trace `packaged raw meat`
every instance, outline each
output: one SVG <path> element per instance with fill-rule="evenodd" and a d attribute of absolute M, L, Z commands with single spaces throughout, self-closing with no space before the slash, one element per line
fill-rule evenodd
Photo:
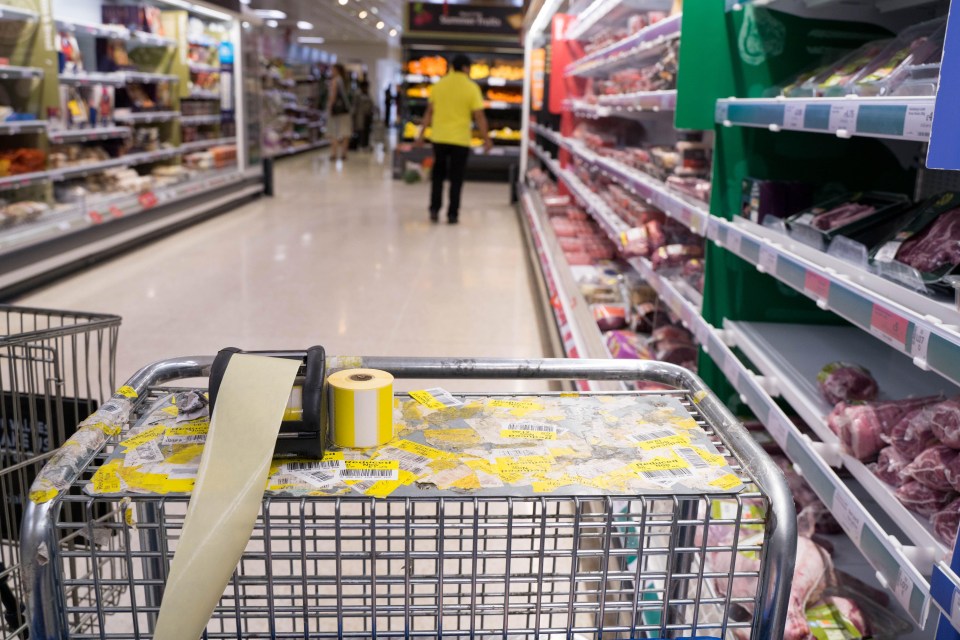
<path fill-rule="evenodd" d="M 928 410 L 934 434 L 943 444 L 960 450 L 960 398 L 951 398 L 931 406 Z"/>
<path fill-rule="evenodd" d="M 893 401 L 871 402 L 854 405 L 850 405 L 842 402 L 838 404 L 827 418 L 828 427 L 839 437 L 846 453 L 862 460 L 868 460 L 878 453 L 889 441 L 889 435 L 893 428 L 908 412 L 942 400 L 941 396 L 920 397 Z"/>
<path fill-rule="evenodd" d="M 807 622 L 805 613 L 809 603 L 817 601 L 828 583 L 832 572 L 832 562 L 827 551 L 809 539 L 801 536 L 798 540 L 796 562 L 790 596 L 783 640 L 807 640 L 810 636 L 811 630 Z"/>
<path fill-rule="evenodd" d="M 902 470 L 904 475 L 932 489 L 940 491 L 951 491 L 953 487 L 947 475 L 947 470 L 957 458 L 960 452 L 945 445 L 935 445 L 923 451 Z"/>
<path fill-rule="evenodd" d="M 823 396 L 830 404 L 836 404 L 840 402 L 869 401 L 875 400 L 878 393 L 878 388 L 876 382 L 868 370 L 858 365 L 841 362 L 833 362 L 823 367 L 817 377 L 818 385 Z"/>
<path fill-rule="evenodd" d="M 919 456 L 922 451 L 939 442 L 933 432 L 933 428 L 928 411 L 929 407 L 913 410 L 907 414 L 892 428 L 887 440 L 894 446 L 906 457 L 911 460 Z"/>
<path fill-rule="evenodd" d="M 689 342 L 661 341 L 655 345 L 654 355 L 655 359 L 661 361 L 679 365 L 691 369 L 695 368 L 697 356 L 697 346 Z"/>
<path fill-rule="evenodd" d="M 826 248 L 834 238 L 841 235 L 870 246 L 882 240 L 901 222 L 903 214 L 909 206 L 909 201 L 904 195 L 878 192 L 855 192 L 828 200 L 790 217 L 787 222 L 790 235 L 804 243 L 822 250 Z"/>
<path fill-rule="evenodd" d="M 622 329 L 627 326 L 626 311 L 624 306 L 610 305 L 602 305 L 598 304 L 591 306 L 591 310 L 601 332 Z"/>
<path fill-rule="evenodd" d="M 655 250 L 652 255 L 652 262 L 654 269 L 658 269 L 666 267 L 675 267 L 683 265 L 688 260 L 694 258 L 701 258 L 703 255 L 703 247 L 698 245 L 680 244 L 672 244 L 670 245 L 662 246 Z"/>
<path fill-rule="evenodd" d="M 898 228 L 893 230 L 871 253 L 871 258 L 881 274 L 918 289 L 929 288 L 952 292 L 952 285 L 943 281 L 944 277 L 954 272 L 960 261 L 960 192 L 946 192 L 929 199 L 909 212 L 910 216 Z"/>
<path fill-rule="evenodd" d="M 948 503 L 948 505 L 931 516 L 931 520 L 936 536 L 947 546 L 952 548 L 955 544 L 958 530 L 960 526 L 960 497 Z"/>
<path fill-rule="evenodd" d="M 905 468 L 912 462 L 891 445 L 883 448 L 880 452 L 876 463 L 871 466 L 872 472 L 879 478 L 886 483 L 894 487 L 898 487 L 908 480 L 904 472 Z"/>
<path fill-rule="evenodd" d="M 867 636 L 870 631 L 864 613 L 853 599 L 834 596 L 828 596 L 815 603 L 806 610 L 806 618 L 811 631 L 811 638 L 831 640 L 854 640 Z"/>
<path fill-rule="evenodd" d="M 783 473 L 794 499 L 796 509 L 798 513 L 798 520 L 803 520 L 804 524 L 800 529 L 806 528 L 807 536 L 814 533 L 829 534 L 838 533 L 842 530 L 833 516 L 806 481 L 796 471 L 791 461 L 781 454 L 772 456 Z"/>
<path fill-rule="evenodd" d="M 891 95 L 895 90 L 897 95 L 931 95 L 935 92 L 936 80 L 928 89 L 929 81 L 918 83 L 914 81 L 938 74 L 945 33 L 945 22 L 942 18 L 916 25 L 906 30 L 869 65 L 860 73 L 855 81 L 854 91 L 861 95 Z M 924 86 L 925 90 L 919 92 L 909 91 L 919 87 L 910 84 Z M 897 90 L 904 85 L 905 91 Z"/>
<path fill-rule="evenodd" d="M 896 490 L 895 495 L 906 508 L 928 518 L 958 497 L 955 491 L 946 492 L 932 489 L 916 481 L 908 481 Z"/>
<path fill-rule="evenodd" d="M 650 341 L 654 343 L 662 341 L 667 341 L 693 343 L 693 336 L 688 330 L 682 327 L 674 325 L 667 325 L 651 331 Z"/>
<path fill-rule="evenodd" d="M 650 356 L 642 336 L 631 331 L 615 330 L 606 333 L 605 337 L 608 348 L 612 357 L 618 359 L 650 359 Z"/>

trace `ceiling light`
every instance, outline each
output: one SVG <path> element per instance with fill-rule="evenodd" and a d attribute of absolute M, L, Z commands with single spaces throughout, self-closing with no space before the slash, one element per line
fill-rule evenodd
<path fill-rule="evenodd" d="M 389 34 L 391 37 L 395 37 L 398 33 L 397 29 L 394 28 L 389 31 Z"/>
<path fill-rule="evenodd" d="M 339 4 L 342 6 L 343 6 L 347 5 L 349 0 L 338 0 Z"/>
<path fill-rule="evenodd" d="M 366 19 L 369 14 L 366 10 L 363 10 L 359 12 L 358 17 L 361 19 Z"/>
<path fill-rule="evenodd" d="M 251 0 L 240 0 L 241 4 L 248 5 L 251 3 Z"/>
<path fill-rule="evenodd" d="M 298 42 L 305 44 L 322 44 L 326 41 L 323 37 L 307 36 L 302 36 L 298 38 Z"/>
<path fill-rule="evenodd" d="M 287 18 L 287 14 L 283 11 L 272 9 L 255 9 L 254 14 L 261 18 L 266 19 L 271 19 L 282 20 Z"/>
<path fill-rule="evenodd" d="M 315 27 L 312 23 L 305 21 L 301 20 L 296 23 L 297 27 L 302 30 L 311 30 Z"/>
<path fill-rule="evenodd" d="M 383 21 L 378 21 L 376 25 L 376 28 L 380 30 L 381 30 L 384 28 L 385 24 Z"/>
<path fill-rule="evenodd" d="M 374 6 L 371 9 L 372 13 L 377 14 L 379 13 L 379 11 L 378 7 Z"/>
<path fill-rule="evenodd" d="M 277 20 L 272 20 L 272 19 L 266 21 L 266 25 L 271 28 L 277 28 L 279 24 Z"/>

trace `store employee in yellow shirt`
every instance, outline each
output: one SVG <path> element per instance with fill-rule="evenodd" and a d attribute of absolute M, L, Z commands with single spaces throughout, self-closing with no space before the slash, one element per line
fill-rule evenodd
<path fill-rule="evenodd" d="M 458 222 L 460 199 L 465 170 L 471 147 L 472 123 L 476 122 L 485 150 L 489 151 L 492 145 L 488 135 L 488 125 L 484 112 L 484 101 L 479 86 L 469 78 L 470 59 L 462 54 L 454 57 L 451 70 L 445 77 L 432 86 L 428 105 L 416 144 L 422 145 L 425 130 L 430 127 L 435 162 L 432 171 L 432 189 L 430 205 L 430 217 L 432 222 L 437 222 L 442 204 L 443 183 L 447 178 L 450 182 L 449 200 L 447 216 L 450 225 Z"/>

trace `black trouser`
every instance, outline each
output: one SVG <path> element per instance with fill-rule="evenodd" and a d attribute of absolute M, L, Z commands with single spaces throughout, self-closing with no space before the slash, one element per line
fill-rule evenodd
<path fill-rule="evenodd" d="M 433 143 L 434 161 L 432 172 L 432 187 L 430 211 L 436 214 L 442 208 L 442 200 L 443 184 L 448 178 L 450 182 L 449 197 L 449 203 L 447 211 L 448 219 L 454 220 L 458 219 L 461 192 L 470 148 L 466 146 Z"/>

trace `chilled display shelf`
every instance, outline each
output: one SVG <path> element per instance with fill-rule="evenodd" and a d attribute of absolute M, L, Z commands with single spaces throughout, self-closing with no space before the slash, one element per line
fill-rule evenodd
<path fill-rule="evenodd" d="M 766 378 L 774 382 L 772 387 L 814 431 L 824 446 L 824 456 L 833 466 L 846 468 L 883 510 L 893 519 L 930 564 L 920 567 L 926 575 L 933 562 L 946 556 L 949 550 L 937 540 L 929 524 L 905 508 L 893 495 L 893 490 L 874 475 L 863 462 L 843 452 L 838 438 L 827 425 L 826 416 L 834 407 L 823 401 L 815 378 L 825 364 L 837 360 L 855 362 L 872 372 L 881 390 L 895 389 L 898 397 L 918 397 L 940 393 L 947 397 L 955 393 L 957 389 L 935 374 L 919 372 L 905 377 L 901 372 L 910 366 L 909 358 L 893 353 L 856 328 L 846 327 L 734 322 L 724 324 L 728 337 Z"/>
<path fill-rule="evenodd" d="M 55 23 L 58 30 L 73 33 L 76 35 L 86 35 L 99 38 L 126 40 L 130 38 L 130 33 L 128 29 L 120 25 L 95 24 L 79 22 L 56 18 Z"/>
<path fill-rule="evenodd" d="M 39 17 L 38 13 L 24 8 L 17 7 L 6 5 L 0 5 L 0 20 L 7 21 L 36 21 Z"/>
<path fill-rule="evenodd" d="M 179 148 L 183 153 L 206 149 L 211 147 L 225 145 L 236 144 L 236 137 L 225 137 L 221 138 L 194 141 L 181 144 Z"/>
<path fill-rule="evenodd" d="M 8 65 L 0 65 L 0 79 L 19 79 L 42 78 L 44 74 L 44 70 L 34 67 L 14 66 Z"/>
<path fill-rule="evenodd" d="M 122 86 L 128 82 L 126 72 L 101 72 L 79 73 L 61 72 L 58 77 L 60 83 L 65 85 L 80 86 L 95 84 L 103 84 L 117 86 Z"/>
<path fill-rule="evenodd" d="M 0 254 L 24 248 L 96 225 L 107 223 L 112 220 L 132 216 L 164 204 L 174 202 L 247 179 L 246 175 L 233 168 L 214 172 L 174 185 L 140 194 L 121 193 L 103 197 L 89 199 L 85 204 L 72 207 L 64 211 L 47 214 L 35 221 L 6 230 L 0 236 Z"/>
<path fill-rule="evenodd" d="M 743 99 L 736 98 L 717 100 L 716 122 L 728 126 L 742 126 L 766 128 L 772 131 L 784 130 L 829 133 L 842 138 L 858 136 L 923 141 L 930 141 L 935 101 L 935 97 L 871 97 L 847 96 L 835 98 L 795 98 Z"/>
<path fill-rule="evenodd" d="M 579 117 L 596 119 L 614 116 L 621 117 L 631 117 L 635 114 L 646 112 L 671 111 L 676 108 L 676 90 L 642 92 L 627 94 L 598 96 L 595 103 L 582 100 L 575 100 L 570 103 L 571 110 Z"/>
<path fill-rule="evenodd" d="M 587 40 L 600 33 L 611 24 L 625 24 L 630 15 L 636 12 L 658 10 L 665 11 L 671 8 L 670 0 L 655 2 L 648 0 L 596 0 L 579 13 L 575 14 L 577 18 L 566 32 L 565 37 L 571 40 Z"/>
<path fill-rule="evenodd" d="M 0 122 L 0 135 L 16 135 L 26 133 L 35 133 L 45 130 L 47 126 L 47 120 L 24 120 L 20 121 L 12 121 Z"/>
<path fill-rule="evenodd" d="M 81 177 L 117 167 L 133 166 L 161 161 L 179 156 L 183 151 L 179 148 L 129 154 L 105 161 L 55 169 L 48 171 L 51 180 L 55 182 Z"/>
<path fill-rule="evenodd" d="M 174 83 L 179 82 L 179 76 L 172 74 L 152 73 L 136 71 L 124 71 L 123 74 L 127 83 L 131 82 L 149 84 L 155 84 L 165 82 L 170 82 Z"/>
<path fill-rule="evenodd" d="M 114 119 L 119 122 L 142 123 L 148 123 L 168 121 L 180 118 L 180 111 L 157 111 L 155 112 L 135 112 L 124 114 L 116 113 Z"/>
<path fill-rule="evenodd" d="M 204 64 L 195 62 L 190 62 L 188 66 L 191 73 L 217 73 L 220 71 L 220 67 L 215 65 Z"/>
<path fill-rule="evenodd" d="M 218 41 L 210 37 L 204 36 L 192 36 L 192 35 L 187 38 L 188 43 L 192 45 L 210 47 L 214 47 L 219 45 Z"/>
<path fill-rule="evenodd" d="M 679 37 L 680 33 L 681 15 L 677 14 L 647 27 L 630 36 L 585 56 L 567 66 L 566 76 L 590 76 L 604 74 L 627 65 L 633 66 L 652 55 L 657 54 L 666 42 Z"/>
<path fill-rule="evenodd" d="M 131 136 L 131 129 L 127 127 L 107 126 L 87 129 L 82 129 L 48 130 L 47 135 L 49 140 L 54 143 L 75 142 L 82 142 L 120 138 L 125 138 Z"/>
<path fill-rule="evenodd" d="M 180 121 L 182 126 L 201 125 L 209 125 L 220 124 L 222 120 L 222 116 L 219 114 L 212 114 L 210 115 L 201 115 L 181 116 Z"/>
<path fill-rule="evenodd" d="M 523 188 L 521 207 L 549 297 L 549 303 L 555 319 L 566 356 L 570 358 L 609 358 L 610 355 L 603 338 L 575 281 L 571 270 L 558 247 L 556 240 L 546 221 L 546 215 L 539 194 Z M 577 381 L 577 387 L 584 391 L 621 390 L 625 388 L 623 384 L 597 381 Z"/>
<path fill-rule="evenodd" d="M 324 139 L 311 144 L 295 145 L 288 146 L 281 149 L 276 152 L 272 157 L 284 157 L 307 151 L 314 150 L 326 147 L 330 145 L 330 141 Z"/>
<path fill-rule="evenodd" d="M 152 33 L 141 31 L 130 31 L 130 38 L 131 40 L 147 46 L 166 47 L 175 47 L 177 43 L 174 39 L 162 36 L 156 35 Z"/>
<path fill-rule="evenodd" d="M 49 180 L 50 172 L 46 171 L 39 171 L 8 176 L 4 177 L 0 177 L 0 190 L 10 190 L 28 187 L 43 183 Z"/>
<path fill-rule="evenodd" d="M 214 100 L 219 100 L 221 96 L 219 91 L 196 89 L 190 91 L 188 98 L 191 99 Z"/>

